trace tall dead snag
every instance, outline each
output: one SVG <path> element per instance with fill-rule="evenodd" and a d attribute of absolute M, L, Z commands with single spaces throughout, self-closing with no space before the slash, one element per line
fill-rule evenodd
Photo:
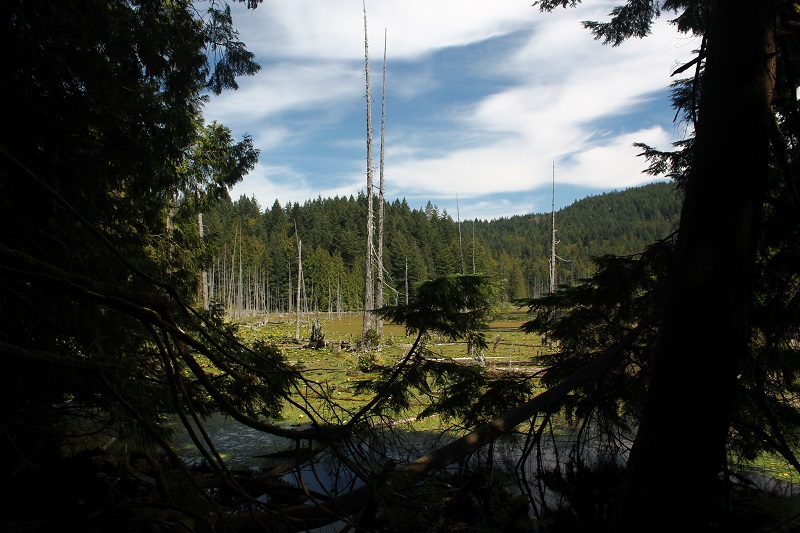
<path fill-rule="evenodd" d="M 242 251 L 243 245 L 241 225 L 241 220 L 238 226 L 239 248 L 239 273 L 237 289 L 236 306 L 236 317 L 237 319 L 242 317 L 243 301 L 243 266 Z"/>
<path fill-rule="evenodd" d="M 201 272 L 201 287 L 202 305 L 204 310 L 209 310 L 209 280 L 207 267 L 204 263 Z M 203 212 L 199 209 L 197 215 L 199 241 L 201 248 L 204 243 L 205 232 L 204 231 Z M 199 182 L 194 183 L 195 201 L 199 206 L 199 200 L 201 192 Z"/>
<path fill-rule="evenodd" d="M 461 267 L 461 273 L 465 275 L 465 265 L 463 249 L 461 228 L 459 204 L 457 194 L 456 196 L 457 218 L 457 222 L 459 242 L 459 248 Z"/>
<path fill-rule="evenodd" d="M 551 249 L 551 253 L 549 269 L 549 284 L 550 294 L 555 293 L 556 283 L 556 261 L 557 257 L 556 252 L 556 246 L 558 242 L 556 239 L 555 214 L 555 189 L 554 166 L 553 162 L 552 185 L 552 202 L 551 206 L 552 214 L 552 228 Z"/>
<path fill-rule="evenodd" d="M 475 252 L 475 219 L 473 219 L 472 222 L 472 274 L 476 274 Z"/>
<path fill-rule="evenodd" d="M 296 297 L 296 332 L 295 339 L 299 341 L 300 337 L 301 307 L 301 288 L 303 283 L 302 262 L 302 241 L 298 238 L 297 242 L 298 256 L 298 267 Z"/>
<path fill-rule="evenodd" d="M 365 338 L 374 327 L 375 317 L 374 313 L 375 303 L 373 269 L 373 179 L 372 156 L 372 115 L 368 47 L 367 20 L 365 0 L 362 1 L 364 20 L 365 64 L 366 92 L 366 118 L 367 140 L 367 215 L 366 230 L 367 236 L 365 260 L 365 274 L 364 309 L 362 333 Z"/>
<path fill-rule="evenodd" d="M 387 32 L 385 28 L 384 45 L 383 77 L 382 92 L 381 121 L 380 157 L 379 168 L 379 198 L 378 221 L 377 276 L 377 287 L 376 302 L 379 308 L 384 305 L 383 293 L 384 275 L 383 258 L 384 224 L 384 166 L 385 144 L 386 89 L 387 42 L 386 37 Z M 382 318 L 378 316 L 375 323 L 376 329 L 379 335 L 382 333 Z"/>
<path fill-rule="evenodd" d="M 201 283 L 202 305 L 204 310 L 208 310 L 209 306 L 209 279 L 207 267 L 204 264 L 201 273 Z M 198 211 L 197 217 L 198 223 L 199 241 L 201 246 L 203 245 L 205 236 L 204 234 L 203 213 Z"/>

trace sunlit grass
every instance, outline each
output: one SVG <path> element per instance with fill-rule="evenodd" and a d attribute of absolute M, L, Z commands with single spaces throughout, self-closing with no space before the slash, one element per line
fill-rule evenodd
<path fill-rule="evenodd" d="M 800 474 L 782 457 L 776 454 L 772 454 L 763 452 L 755 460 L 744 460 L 736 467 L 745 471 L 773 478 L 790 483 L 796 484 L 800 482 Z"/>
<path fill-rule="evenodd" d="M 352 415 L 372 397 L 368 394 L 357 394 L 354 390 L 355 382 L 376 376 L 359 368 L 359 359 L 365 355 L 354 348 L 361 334 L 362 316 L 354 313 L 339 317 L 322 314 L 317 317 L 322 322 L 328 347 L 317 350 L 306 348 L 313 316 L 302 317 L 299 342 L 294 339 L 296 328 L 293 316 L 271 315 L 269 320 L 253 319 L 240 325 L 239 331 L 245 342 L 251 343 L 258 340 L 279 346 L 289 362 L 303 366 L 303 376 L 315 385 L 297 391 L 293 398 L 317 416 L 317 420 L 334 423 L 347 423 Z M 518 368 L 530 363 L 532 357 L 549 353 L 538 335 L 525 334 L 519 327 L 527 318 L 523 312 L 515 314 L 504 314 L 503 319 L 492 322 L 485 335 L 489 347 L 484 353 L 488 367 L 499 370 Z M 746 474 L 759 475 L 790 483 L 800 483 L 800 475 L 782 457 L 764 453 L 754 460 L 737 463 L 735 469 Z M 407 353 L 415 338 L 406 334 L 403 325 L 384 323 L 381 349 L 372 352 L 378 365 L 390 366 Z M 435 416 L 416 421 L 413 411 L 399 415 L 396 428 L 404 431 L 437 433 L 447 430 L 456 435 L 462 432 L 452 421 Z M 453 358 L 469 364 L 465 343 L 434 337 L 426 344 L 431 354 L 445 358 Z M 298 407 L 286 405 L 278 422 L 284 426 L 298 426 L 310 422 L 308 415 Z M 418 413 L 427 406 L 419 402 L 415 407 Z"/>
<path fill-rule="evenodd" d="M 343 423 L 371 398 L 370 394 L 356 394 L 353 387 L 357 381 L 371 378 L 375 375 L 365 371 L 358 361 L 366 355 L 354 349 L 361 335 L 362 314 L 353 313 L 340 316 L 323 314 L 301 317 L 300 340 L 295 339 L 296 327 L 294 315 L 271 315 L 267 321 L 264 317 L 247 321 L 240 325 L 239 331 L 245 342 L 253 343 L 258 340 L 277 345 L 290 363 L 302 365 L 304 378 L 315 384 L 297 391 L 295 401 L 304 403 L 307 409 L 328 421 Z M 484 353 L 486 364 L 491 368 L 505 369 L 530 364 L 532 357 L 544 353 L 540 337 L 522 332 L 519 328 L 527 316 L 521 312 L 513 315 L 506 314 L 503 319 L 492 323 L 485 333 L 488 348 Z M 406 335 L 404 326 L 385 322 L 383 326 L 382 348 L 371 352 L 377 365 L 391 366 L 407 353 L 415 339 L 414 335 Z M 466 343 L 433 336 L 426 345 L 430 356 L 455 359 L 470 364 Z M 316 317 L 323 326 L 327 347 L 319 350 L 306 348 L 311 322 Z M 283 410 L 281 424 L 294 425 L 309 422 L 308 415 L 296 406 L 288 405 Z M 416 429 L 440 429 L 445 422 L 435 418 L 412 423 Z M 420 402 L 417 406 L 420 412 L 426 406 Z"/>

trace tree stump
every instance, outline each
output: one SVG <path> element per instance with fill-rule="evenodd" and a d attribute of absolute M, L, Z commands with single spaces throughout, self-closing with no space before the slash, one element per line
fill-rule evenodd
<path fill-rule="evenodd" d="M 326 346 L 324 329 L 316 317 L 311 324 L 311 331 L 309 341 L 307 347 L 314 349 L 320 349 Z"/>

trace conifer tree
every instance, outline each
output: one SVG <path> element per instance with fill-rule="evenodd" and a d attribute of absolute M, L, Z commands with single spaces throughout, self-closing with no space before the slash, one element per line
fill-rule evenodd
<path fill-rule="evenodd" d="M 196 296 L 199 270 L 196 263 L 179 261 L 181 254 L 198 254 L 195 208 L 186 210 L 187 227 L 195 239 L 164 241 L 164 221 L 168 211 L 179 217 L 181 206 L 164 202 L 179 190 L 187 204 L 194 202 L 197 182 L 206 177 L 210 199 L 253 165 L 255 154 L 248 142 L 232 146 L 220 128 L 213 132 L 229 151 L 213 178 L 196 156 L 203 95 L 236 87 L 236 75 L 252 74 L 259 69 L 233 29 L 230 8 L 215 2 L 204 12 L 191 2 L 143 0 L 133 2 L 54 3 L 12 0 L 1 4 L 0 41 L 9 55 L 0 93 L 7 106 L 4 118 L 20 126 L 13 133 L 6 128 L 0 132 L 0 351 L 5 369 L 0 378 L 0 450 L 4 458 L 3 481 L 18 488 L 3 502 L 3 527 L 26 528 L 35 521 L 40 530 L 110 530 L 130 520 L 148 529 L 160 520 L 122 504 L 167 490 L 158 453 L 147 454 L 160 447 L 177 473 L 187 481 L 184 503 L 207 492 L 193 484 L 168 441 L 169 431 L 161 423 L 169 413 L 190 427 L 202 427 L 202 414 L 219 409 L 263 430 L 284 430 L 262 422 L 265 416 L 277 416 L 294 371 L 269 347 L 244 348 L 214 314 L 196 312 L 189 303 Z M 140 444 L 149 462 L 148 473 L 160 482 L 151 484 L 133 475 L 129 464 L 96 461 L 101 448 L 71 456 L 72 446 L 88 435 L 105 435 L 104 447 L 118 437 Z M 226 466 L 203 433 L 194 432 L 195 444 L 233 490 L 237 490 Z M 161 492 L 161 502 L 179 514 L 182 505 Z M 75 498 L 51 498 L 54 489 Z M 249 372 L 246 387 L 237 377 Z"/>
<path fill-rule="evenodd" d="M 685 194 L 674 258 L 668 271 L 659 315 L 660 321 L 641 420 L 630 458 L 615 531 L 694 529 L 709 527 L 714 518 L 711 501 L 720 472 L 725 468 L 725 451 L 734 414 L 743 364 L 755 347 L 752 326 L 759 243 L 764 227 L 764 205 L 769 202 L 770 154 L 781 156 L 787 150 L 775 127 L 775 106 L 779 104 L 777 79 L 788 82 L 781 89 L 794 95 L 798 79 L 776 69 L 776 59 L 781 56 L 792 73 L 791 55 L 779 55 L 776 50 L 796 50 L 798 35 L 791 22 L 797 15 L 779 3 L 740 0 L 732 2 L 630 2 L 613 10 L 609 22 L 586 22 L 597 38 L 614 46 L 633 36 L 644 37 L 661 9 L 675 11 L 678 29 L 704 36 L 697 60 L 678 70 L 697 69 L 689 99 L 676 93 L 690 119 L 696 119 L 695 134 L 686 151 L 659 158 L 652 150 L 645 152 L 661 161 L 650 169 L 677 171 Z M 537 3 L 545 11 L 569 2 L 543 1 Z M 791 185 L 795 173 L 791 170 L 780 178 Z M 787 114 L 796 115 L 796 99 L 790 95 L 791 107 Z M 789 160 L 778 160 L 777 168 L 788 169 Z"/>

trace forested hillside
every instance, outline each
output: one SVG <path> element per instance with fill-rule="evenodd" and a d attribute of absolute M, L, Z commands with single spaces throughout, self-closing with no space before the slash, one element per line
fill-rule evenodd
<path fill-rule="evenodd" d="M 255 199 L 243 196 L 235 202 L 224 200 L 204 216 L 210 293 L 231 315 L 250 314 L 257 310 L 284 311 L 293 308 L 297 283 L 297 240 L 302 241 L 302 267 L 305 295 L 301 300 L 311 311 L 357 310 L 361 308 L 364 277 L 366 198 L 363 193 L 355 197 L 310 200 L 301 205 L 297 203 L 281 206 L 277 199 L 271 207 L 261 207 Z M 385 254 L 386 282 L 389 287 L 384 291 L 387 305 L 405 299 L 406 285 L 441 275 L 460 272 L 482 272 L 502 282 L 501 297 L 503 301 L 535 296 L 547 288 L 552 225 L 550 213 L 524 215 L 488 221 L 468 220 L 461 223 L 460 247 L 458 222 L 429 202 L 425 208 L 413 208 L 403 199 L 386 205 Z M 649 244 L 673 232 L 681 203 L 673 185 L 663 182 L 582 199 L 556 213 L 558 266 L 557 277 L 559 284 L 569 284 L 593 272 L 592 257 L 605 254 L 625 255 L 639 253 Z"/>

